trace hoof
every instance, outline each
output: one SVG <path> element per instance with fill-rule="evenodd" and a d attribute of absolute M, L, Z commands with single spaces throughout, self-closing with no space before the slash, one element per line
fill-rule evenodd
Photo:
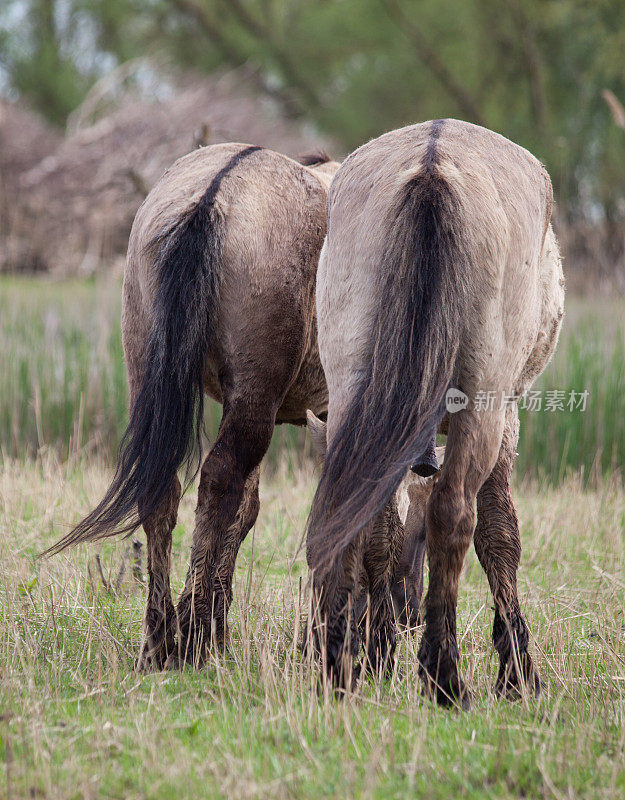
<path fill-rule="evenodd" d="M 163 667 L 163 671 L 169 671 L 173 672 L 178 671 L 180 672 L 183 671 L 187 663 L 184 659 L 181 659 L 177 653 L 169 655 Z"/>
<path fill-rule="evenodd" d="M 175 615 L 173 608 L 155 609 L 149 606 L 146 612 L 143 629 L 145 637 L 141 651 L 135 662 L 135 671 L 142 673 L 162 671 L 169 654 L 176 652 L 173 621 Z"/>
<path fill-rule="evenodd" d="M 511 701 L 520 700 L 525 693 L 530 697 L 539 697 L 544 686 L 537 671 L 528 657 L 521 659 L 521 676 L 519 676 L 516 664 L 509 662 L 505 665 L 501 663 L 495 687 L 495 693 L 497 697 Z"/>
<path fill-rule="evenodd" d="M 459 678 L 456 661 L 444 655 L 439 652 L 436 658 L 431 658 L 428 646 L 423 643 L 419 655 L 419 675 L 424 684 L 424 691 L 427 696 L 436 701 L 439 706 L 447 708 L 455 707 L 467 712 L 471 706 L 471 696 L 463 681 Z"/>
<path fill-rule="evenodd" d="M 189 666 L 195 669 L 201 669 L 209 659 L 210 655 L 210 648 L 205 644 L 202 636 L 194 636 L 192 635 L 187 638 L 183 637 L 179 640 L 175 655 L 172 658 L 171 664 L 174 658 L 177 663 L 177 668 L 182 669 L 183 666 Z"/>
<path fill-rule="evenodd" d="M 356 662 L 354 656 L 344 652 L 335 653 L 329 652 L 326 656 L 327 659 L 325 673 L 325 678 L 328 682 L 334 694 L 338 697 L 354 691 L 356 687 L 362 671 L 362 665 Z"/>
<path fill-rule="evenodd" d="M 177 639 L 178 643 L 174 651 L 179 661 L 198 669 L 204 666 L 213 654 L 225 654 L 228 638 L 228 632 L 221 626 L 214 625 L 214 619 L 204 618 L 179 618 Z"/>
<path fill-rule="evenodd" d="M 388 677 L 392 675 L 395 661 L 396 639 L 394 634 L 389 638 L 383 635 L 376 644 L 369 646 L 365 665 L 367 673 L 376 676 Z"/>
<path fill-rule="evenodd" d="M 444 708 L 457 708 L 463 711 L 470 711 L 472 702 L 471 694 L 462 680 L 456 675 L 443 682 L 439 679 L 437 682 L 429 676 L 423 680 L 425 684 L 424 689 L 425 693 L 440 706 Z"/>
<path fill-rule="evenodd" d="M 338 673 L 334 670 L 329 671 L 329 678 L 335 698 L 342 699 L 347 695 L 355 691 L 362 673 L 362 665 L 354 663 L 350 669 L 342 670 Z"/>
<path fill-rule="evenodd" d="M 135 661 L 134 670 L 141 674 L 162 671 L 165 667 L 168 657 L 165 647 L 155 648 L 150 648 L 146 642 L 140 654 Z"/>

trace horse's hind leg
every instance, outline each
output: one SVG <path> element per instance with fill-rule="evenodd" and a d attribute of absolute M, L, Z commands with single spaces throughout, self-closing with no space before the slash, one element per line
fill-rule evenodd
<path fill-rule="evenodd" d="M 391 590 L 404 544 L 404 529 L 398 514 L 395 498 L 391 498 L 382 512 L 375 521 L 371 531 L 367 537 L 363 561 L 368 580 L 369 601 L 366 614 L 361 629 L 367 652 L 368 666 L 375 673 L 390 666 L 396 645 L 396 621 Z"/>
<path fill-rule="evenodd" d="M 517 518 L 510 491 L 510 482 L 518 436 L 518 411 L 515 405 L 507 410 L 503 439 L 495 467 L 479 491 L 477 498 L 478 519 L 474 537 L 475 549 L 481 564 L 487 575 L 495 603 L 495 615 L 493 629 L 493 641 L 500 658 L 500 667 L 495 689 L 498 694 L 513 697 L 519 695 L 525 686 L 530 693 L 538 694 L 540 690 L 540 680 L 528 651 L 529 635 L 526 623 L 521 613 L 517 590 L 516 577 L 521 555 L 521 545 Z"/>
<path fill-rule="evenodd" d="M 260 507 L 259 496 L 259 483 L 260 467 L 256 467 L 247 478 L 244 489 L 243 497 L 232 526 L 228 529 L 222 542 L 222 546 L 216 560 L 214 584 L 213 625 L 214 625 L 213 640 L 221 644 L 227 643 L 227 615 L 232 599 L 232 584 L 236 559 L 240 546 L 256 521 Z"/>
<path fill-rule="evenodd" d="M 359 671 L 356 667 L 355 660 L 360 644 L 358 625 L 359 609 L 359 579 L 364 570 L 363 557 L 365 533 L 361 532 L 347 547 L 340 561 L 322 582 L 313 574 L 313 591 L 312 624 L 308 626 L 313 648 L 324 660 L 325 672 L 333 688 L 339 691 L 350 690 L 355 686 Z"/>
<path fill-rule="evenodd" d="M 175 613 L 170 590 L 170 579 L 172 532 L 175 526 L 181 493 L 180 481 L 176 478 L 172 484 L 169 492 L 158 509 L 151 514 L 143 525 L 147 540 L 148 596 L 144 622 L 144 645 L 137 662 L 137 669 L 142 671 L 163 668 L 169 656 L 175 652 L 174 634 L 175 630 Z"/>
<path fill-rule="evenodd" d="M 495 464 L 501 443 L 504 420 L 504 412 L 476 411 L 466 409 L 454 415 L 450 423 L 445 460 L 441 475 L 432 492 L 426 511 L 426 545 L 430 572 L 428 591 L 425 602 L 425 618 L 426 626 L 419 652 L 419 671 L 428 691 L 443 705 L 459 703 L 466 708 L 469 703 L 469 695 L 458 674 L 458 650 L 456 634 L 456 611 L 459 580 L 465 555 L 473 537 L 476 495 Z"/>
<path fill-rule="evenodd" d="M 168 492 L 161 503 L 144 522 L 143 527 L 146 535 L 148 579 L 148 594 L 144 622 L 144 643 L 135 667 L 141 671 L 164 668 L 167 660 L 175 651 L 175 613 L 170 587 L 172 532 L 175 526 L 181 494 L 181 486 L 177 476 L 172 482 Z M 137 354 L 142 352 L 146 334 L 138 335 L 148 323 L 143 319 L 140 309 L 132 304 L 135 298 L 126 295 L 131 289 L 131 284 L 127 281 L 124 288 L 125 296 L 125 306 L 131 310 L 130 316 L 137 327 L 130 326 L 123 320 L 124 351 L 127 364 L 130 408 L 132 408 L 138 393 L 144 364 Z"/>
<path fill-rule="evenodd" d="M 179 634 L 178 649 L 179 658 L 198 664 L 204 660 L 210 646 L 224 647 L 226 635 L 226 618 L 232 595 L 231 583 L 235 560 L 242 540 L 254 523 L 258 512 L 258 467 L 269 445 L 276 412 L 264 406 L 259 408 L 247 399 L 238 403 L 224 402 L 224 413 L 217 438 L 201 469 L 196 515 L 189 569 L 177 609 Z"/>

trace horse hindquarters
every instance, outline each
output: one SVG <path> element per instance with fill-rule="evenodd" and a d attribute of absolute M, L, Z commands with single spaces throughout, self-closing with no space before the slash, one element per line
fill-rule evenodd
<path fill-rule="evenodd" d="M 357 159 L 348 162 L 347 177 L 331 190 L 329 235 L 320 263 L 317 288 L 320 354 L 328 383 L 328 452 L 310 516 L 307 553 L 317 581 L 323 584 L 330 563 L 342 559 L 352 539 L 379 517 L 410 465 L 421 460 L 431 447 L 444 395 L 452 376 L 468 296 L 465 283 L 468 273 L 456 189 L 428 163 L 403 173 L 403 182 L 393 186 L 391 209 L 375 209 L 375 218 L 365 220 L 361 204 L 369 204 L 357 180 Z M 331 618 L 336 609 L 332 594 L 346 588 L 327 580 L 325 590 L 328 630 L 332 629 Z M 353 226 L 356 217 L 363 230 Z M 386 589 L 390 605 L 390 584 Z"/>

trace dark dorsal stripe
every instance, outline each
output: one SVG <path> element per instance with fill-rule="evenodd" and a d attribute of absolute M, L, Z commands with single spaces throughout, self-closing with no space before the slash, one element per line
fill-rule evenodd
<path fill-rule="evenodd" d="M 262 149 L 264 149 L 260 146 L 249 146 L 235 154 L 219 172 L 214 177 L 199 203 L 210 205 L 213 203 L 220 188 L 221 183 L 224 177 L 245 158 L 251 154 Z"/>
<path fill-rule="evenodd" d="M 442 128 L 445 123 L 445 119 L 439 119 L 434 121 L 433 121 L 427 148 L 423 161 L 423 165 L 426 170 L 430 170 L 438 164 L 438 157 L 437 144 Z"/>

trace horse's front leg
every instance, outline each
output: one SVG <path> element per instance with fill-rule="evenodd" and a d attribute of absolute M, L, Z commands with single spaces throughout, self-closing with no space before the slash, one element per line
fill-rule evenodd
<path fill-rule="evenodd" d="M 364 559 L 364 567 L 368 578 L 369 594 L 369 604 L 361 628 L 364 635 L 369 670 L 375 673 L 383 672 L 391 667 L 396 644 L 396 615 L 393 603 L 392 589 L 404 543 L 404 529 L 398 513 L 396 501 L 393 496 L 375 522 L 367 538 Z"/>
<path fill-rule="evenodd" d="M 355 662 L 359 647 L 358 618 L 360 614 L 362 591 L 359 580 L 363 573 L 363 534 L 359 534 L 347 547 L 339 562 L 322 577 L 313 575 L 313 594 L 312 619 L 309 624 L 309 634 L 314 651 L 321 657 L 326 675 L 332 688 L 340 692 L 353 690 L 360 672 Z"/>
<path fill-rule="evenodd" d="M 394 575 L 391 590 L 395 615 L 399 625 L 413 631 L 421 622 L 420 610 L 424 581 L 424 566 L 426 546 L 426 534 L 425 511 L 427 502 L 435 482 L 431 481 L 411 483 L 406 487 L 408 506 L 404 527 L 403 543 L 398 565 Z"/>

